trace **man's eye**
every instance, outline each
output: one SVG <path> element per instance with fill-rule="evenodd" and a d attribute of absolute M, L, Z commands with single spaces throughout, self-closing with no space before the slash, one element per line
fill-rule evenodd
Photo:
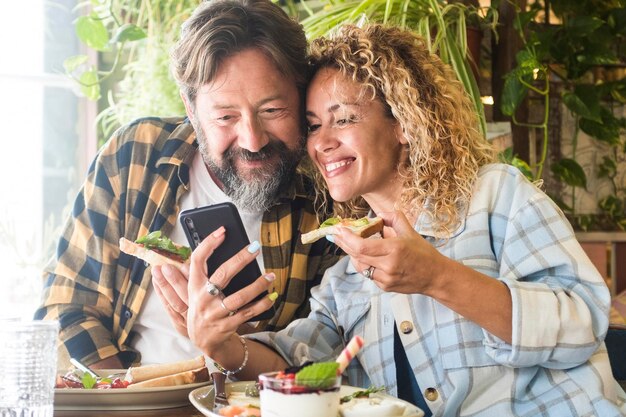
<path fill-rule="evenodd" d="M 263 114 L 266 116 L 270 116 L 272 117 L 279 116 L 284 109 L 282 108 L 267 108 L 262 111 L 262 115 Z"/>
<path fill-rule="evenodd" d="M 231 115 L 225 115 L 218 117 L 217 120 L 223 121 L 227 121 L 232 119 L 234 117 Z"/>

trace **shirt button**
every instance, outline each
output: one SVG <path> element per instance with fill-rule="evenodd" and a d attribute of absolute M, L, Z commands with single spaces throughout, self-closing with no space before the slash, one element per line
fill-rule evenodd
<path fill-rule="evenodd" d="M 408 334 L 412 332 L 414 328 L 413 324 L 409 321 L 402 321 L 400 325 L 400 329 L 403 334 Z"/>
<path fill-rule="evenodd" d="M 132 316 L 132 312 L 130 310 L 126 310 L 124 313 L 124 315 L 126 319 L 130 319 Z"/>
<path fill-rule="evenodd" d="M 438 391 L 434 388 L 430 387 L 432 388 L 427 388 L 424 393 L 424 397 L 429 401 L 436 401 L 438 398 Z"/>

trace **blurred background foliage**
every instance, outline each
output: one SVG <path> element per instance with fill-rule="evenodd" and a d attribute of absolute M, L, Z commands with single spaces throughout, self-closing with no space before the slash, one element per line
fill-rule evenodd
<path fill-rule="evenodd" d="M 82 93 L 92 100 L 99 100 L 98 133 L 101 144 L 119 126 L 141 116 L 168 116 L 185 113 L 178 95 L 178 90 L 169 70 L 169 50 L 179 35 L 180 27 L 201 1 L 195 0 L 91 0 L 79 4 L 75 23 L 76 33 L 85 47 L 85 54 L 69 57 L 65 62 L 65 70 L 80 86 Z M 485 118 L 477 83 L 471 68 L 473 58 L 468 53 L 467 27 L 495 28 L 497 20 L 497 8 L 491 7 L 482 8 L 475 5 L 437 0 L 314 0 L 304 1 L 284 0 L 279 3 L 293 17 L 302 23 L 309 39 L 328 34 L 333 28 L 342 23 L 382 22 L 408 28 L 424 36 L 444 61 L 451 64 L 473 101 L 481 121 L 481 129 L 485 132 Z"/>

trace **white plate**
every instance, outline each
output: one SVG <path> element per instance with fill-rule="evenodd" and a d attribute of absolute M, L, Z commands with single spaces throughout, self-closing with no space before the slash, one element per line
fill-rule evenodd
<path fill-rule="evenodd" d="M 210 384 L 210 381 L 177 386 L 127 389 L 122 388 L 116 389 L 95 389 L 61 388 L 55 389 L 54 410 L 142 410 L 172 408 L 189 405 L 189 392 Z M 119 372 L 123 372 L 125 370 L 96 370 L 101 375 L 108 375 Z"/>
<path fill-rule="evenodd" d="M 205 416 L 210 417 L 222 417 L 212 412 L 214 401 L 214 388 L 212 385 L 198 388 L 189 393 L 189 399 L 194 406 Z M 406 405 L 405 413 L 401 417 L 421 417 L 424 415 L 423 411 L 414 405 L 386 394 L 377 393 L 376 396 L 380 396 L 386 398 L 390 398 Z M 226 384 L 226 392 L 228 396 L 232 393 L 244 393 L 247 385 L 254 384 L 250 381 L 234 382 Z M 363 389 L 345 385 L 341 387 L 340 394 L 342 396 L 349 395 L 354 392 Z"/>

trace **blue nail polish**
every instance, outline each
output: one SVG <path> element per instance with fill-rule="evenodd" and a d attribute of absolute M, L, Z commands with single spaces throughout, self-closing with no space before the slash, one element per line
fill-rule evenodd
<path fill-rule="evenodd" d="M 333 243 L 335 242 L 334 235 L 330 234 L 325 236 L 327 240 Z"/>
<path fill-rule="evenodd" d="M 260 244 L 258 241 L 254 241 L 249 245 L 247 249 L 249 253 L 253 253 L 257 252 L 260 248 Z"/>

